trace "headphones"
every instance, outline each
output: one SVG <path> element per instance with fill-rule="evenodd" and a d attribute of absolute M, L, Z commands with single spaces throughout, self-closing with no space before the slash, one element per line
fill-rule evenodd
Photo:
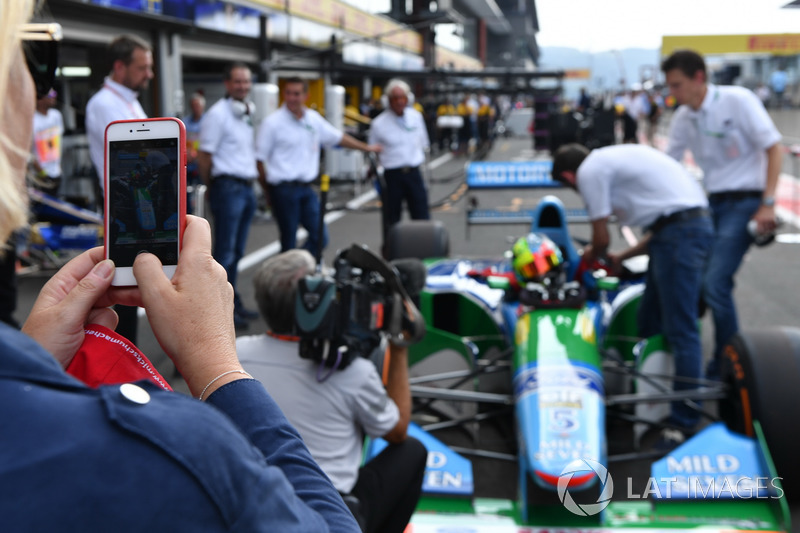
<path fill-rule="evenodd" d="M 255 104 L 251 101 L 244 101 L 236 100 L 228 96 L 229 101 L 231 110 L 234 116 L 238 119 L 240 119 L 247 115 L 254 115 L 256 110 Z"/>

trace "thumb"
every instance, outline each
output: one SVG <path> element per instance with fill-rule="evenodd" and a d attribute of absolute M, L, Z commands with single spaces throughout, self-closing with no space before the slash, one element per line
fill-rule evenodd
<path fill-rule="evenodd" d="M 88 324 L 96 324 L 107 328 L 113 331 L 116 330 L 119 320 L 119 318 L 113 308 L 100 308 L 99 309 L 95 309 L 89 313 L 87 321 Z"/>
<path fill-rule="evenodd" d="M 167 277 L 163 271 L 161 262 L 156 256 L 150 253 L 140 253 L 136 258 L 133 265 L 133 272 L 137 282 L 142 299 L 143 307 L 147 308 L 150 302 L 157 301 L 158 298 L 166 298 L 174 289 L 171 282 Z"/>
<path fill-rule="evenodd" d="M 85 275 L 69 293 L 64 300 L 68 308 L 84 316 L 88 315 L 96 303 L 108 290 L 111 284 L 114 274 L 114 262 L 108 259 L 106 259 L 96 264 L 89 273 Z"/>

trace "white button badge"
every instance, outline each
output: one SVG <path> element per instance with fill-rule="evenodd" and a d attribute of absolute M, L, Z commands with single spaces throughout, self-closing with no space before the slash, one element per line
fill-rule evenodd
<path fill-rule="evenodd" d="M 134 403 L 142 405 L 149 403 L 150 399 L 149 393 L 144 389 L 134 384 L 128 383 L 120 385 L 120 392 L 124 398 Z"/>

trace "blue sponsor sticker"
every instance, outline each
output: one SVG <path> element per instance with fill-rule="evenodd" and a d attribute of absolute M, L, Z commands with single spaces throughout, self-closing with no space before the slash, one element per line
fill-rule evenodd
<path fill-rule="evenodd" d="M 591 390 L 602 396 L 603 392 L 603 384 L 601 376 L 593 367 L 580 362 L 573 362 L 567 365 L 562 365 L 539 367 L 534 361 L 518 371 L 513 380 L 514 395 L 517 403 L 526 396 L 542 388 L 577 388 Z"/>

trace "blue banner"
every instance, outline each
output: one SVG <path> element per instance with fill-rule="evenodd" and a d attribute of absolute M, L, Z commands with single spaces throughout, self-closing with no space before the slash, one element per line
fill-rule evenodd
<path fill-rule="evenodd" d="M 511 162 L 478 162 L 470 163 L 467 169 L 467 187 L 472 188 L 507 188 L 534 187 L 563 187 L 560 183 L 553 181 L 551 177 L 552 161 L 546 160 L 539 161 Z"/>

